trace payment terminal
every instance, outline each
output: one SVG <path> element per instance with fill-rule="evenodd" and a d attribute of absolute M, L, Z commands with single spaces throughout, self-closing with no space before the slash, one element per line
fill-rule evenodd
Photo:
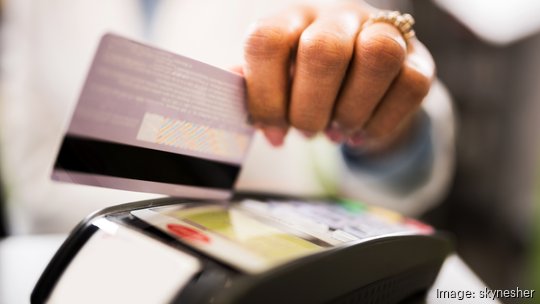
<path fill-rule="evenodd" d="M 79 224 L 60 248 L 40 278 L 32 294 L 32 303 L 400 303 L 425 291 L 434 281 L 442 263 L 451 249 L 448 239 L 427 225 L 384 209 L 346 200 L 303 200 L 287 198 L 266 198 L 239 195 L 229 202 L 185 200 L 169 198 L 132 203 L 109 208 L 93 214 Z"/>

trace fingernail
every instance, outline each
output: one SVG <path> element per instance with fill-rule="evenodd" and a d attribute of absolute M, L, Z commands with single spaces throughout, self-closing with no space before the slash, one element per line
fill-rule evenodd
<path fill-rule="evenodd" d="M 365 144 L 365 136 L 363 132 L 358 132 L 354 134 L 347 140 L 347 144 L 351 146 L 356 147 L 362 145 L 364 142 Z"/>
<path fill-rule="evenodd" d="M 301 132 L 305 137 L 309 139 L 313 138 L 316 134 L 316 132 L 306 131 L 301 131 Z"/>
<path fill-rule="evenodd" d="M 329 128 L 325 131 L 326 137 L 336 144 L 339 144 L 345 141 L 346 138 L 339 125 L 336 121 L 332 121 Z"/>
<path fill-rule="evenodd" d="M 265 136 L 272 146 L 277 147 L 279 147 L 283 145 L 285 136 L 286 135 L 286 131 L 280 128 L 276 127 L 266 127 L 262 129 L 262 130 Z"/>
<path fill-rule="evenodd" d="M 338 128 L 330 127 L 330 129 L 329 129 L 324 132 L 328 138 L 329 139 L 333 142 L 337 144 L 339 144 L 345 141 L 345 137 Z"/>

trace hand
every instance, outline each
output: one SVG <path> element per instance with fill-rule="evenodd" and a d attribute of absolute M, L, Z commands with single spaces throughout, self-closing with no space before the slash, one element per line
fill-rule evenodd
<path fill-rule="evenodd" d="M 378 10 L 365 4 L 341 3 L 330 6 L 296 6 L 277 14 L 260 20 L 251 27 L 245 43 L 245 63 L 242 71 L 246 79 L 249 111 L 253 124 L 261 129 L 273 146 L 281 146 L 289 128 L 294 126 L 309 137 L 323 130 L 333 142 L 347 142 L 352 145 L 369 142 L 376 144 L 394 139 L 405 129 L 427 93 L 434 77 L 435 66 L 429 51 L 415 38 L 406 42 L 397 28 L 387 23 L 377 22 L 363 27 L 370 14 Z"/>

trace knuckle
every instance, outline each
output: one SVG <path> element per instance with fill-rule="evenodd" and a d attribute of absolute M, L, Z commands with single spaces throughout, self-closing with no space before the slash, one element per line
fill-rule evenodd
<path fill-rule="evenodd" d="M 406 55 L 405 51 L 398 41 L 389 36 L 380 34 L 370 38 L 371 39 L 360 39 L 358 49 L 357 55 L 365 67 L 374 75 L 386 76 L 389 73 L 393 73 L 399 70 L 402 65 Z"/>
<path fill-rule="evenodd" d="M 286 125 L 284 110 L 278 105 L 271 105 L 267 103 L 259 103 L 255 104 L 252 102 L 248 104 L 248 108 L 250 119 L 253 123 L 264 125 L 268 125 L 279 126 Z"/>
<path fill-rule="evenodd" d="M 403 83 L 403 85 L 408 93 L 410 102 L 414 104 L 420 104 L 431 88 L 432 80 L 431 78 L 418 72 L 413 69 L 405 68 L 402 72 L 400 79 Z"/>
<path fill-rule="evenodd" d="M 313 117 L 310 115 L 304 114 L 302 115 L 290 115 L 289 121 L 292 126 L 300 130 L 312 132 L 318 132 L 324 130 L 327 124 L 325 120 L 318 117 Z"/>
<path fill-rule="evenodd" d="M 310 67 L 322 72 L 334 71 L 334 70 L 342 68 L 350 59 L 351 48 L 347 45 L 346 41 L 335 34 L 329 33 L 320 33 L 316 34 L 305 34 L 301 37 L 299 49 L 299 56 L 307 62 L 308 62 Z"/>
<path fill-rule="evenodd" d="M 353 132 L 362 129 L 371 118 L 372 117 L 377 106 L 378 106 L 379 100 L 369 100 L 357 95 L 350 95 L 348 96 L 341 96 L 336 105 L 334 112 L 334 119 L 344 131 Z M 353 89 L 358 91 L 358 88 Z"/>
<path fill-rule="evenodd" d="M 392 134 L 395 128 L 395 126 L 390 124 L 386 124 L 380 123 L 378 124 L 374 124 L 370 125 L 367 131 L 370 136 L 370 137 L 379 139 L 387 137 Z"/>
<path fill-rule="evenodd" d="M 254 59 L 265 59 L 277 56 L 288 49 L 288 34 L 286 29 L 278 25 L 269 25 L 261 22 L 253 25 L 245 40 L 244 47 L 244 53 L 247 60 Z"/>
<path fill-rule="evenodd" d="M 336 115 L 335 120 L 339 125 L 341 130 L 342 130 L 348 133 L 351 133 L 357 130 L 361 129 L 364 124 L 366 119 L 363 116 L 365 115 L 358 115 L 358 113 L 354 113 L 349 111 L 349 112 L 340 113 Z"/>
<path fill-rule="evenodd" d="M 266 126 L 283 126 L 287 125 L 287 124 L 283 116 L 276 114 L 270 114 L 262 112 L 255 112 L 251 114 L 250 113 L 250 117 L 254 123 Z"/>

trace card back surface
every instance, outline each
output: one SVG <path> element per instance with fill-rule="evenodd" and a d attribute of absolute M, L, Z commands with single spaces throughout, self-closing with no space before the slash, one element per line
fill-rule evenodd
<path fill-rule="evenodd" d="M 56 160 L 52 176 L 54 180 L 144 192 L 159 193 L 173 196 L 193 198 L 226 199 L 230 196 L 253 135 L 253 129 L 247 122 L 247 112 L 245 108 L 245 82 L 241 76 L 198 61 L 155 48 L 108 33 L 102 38 Z"/>

